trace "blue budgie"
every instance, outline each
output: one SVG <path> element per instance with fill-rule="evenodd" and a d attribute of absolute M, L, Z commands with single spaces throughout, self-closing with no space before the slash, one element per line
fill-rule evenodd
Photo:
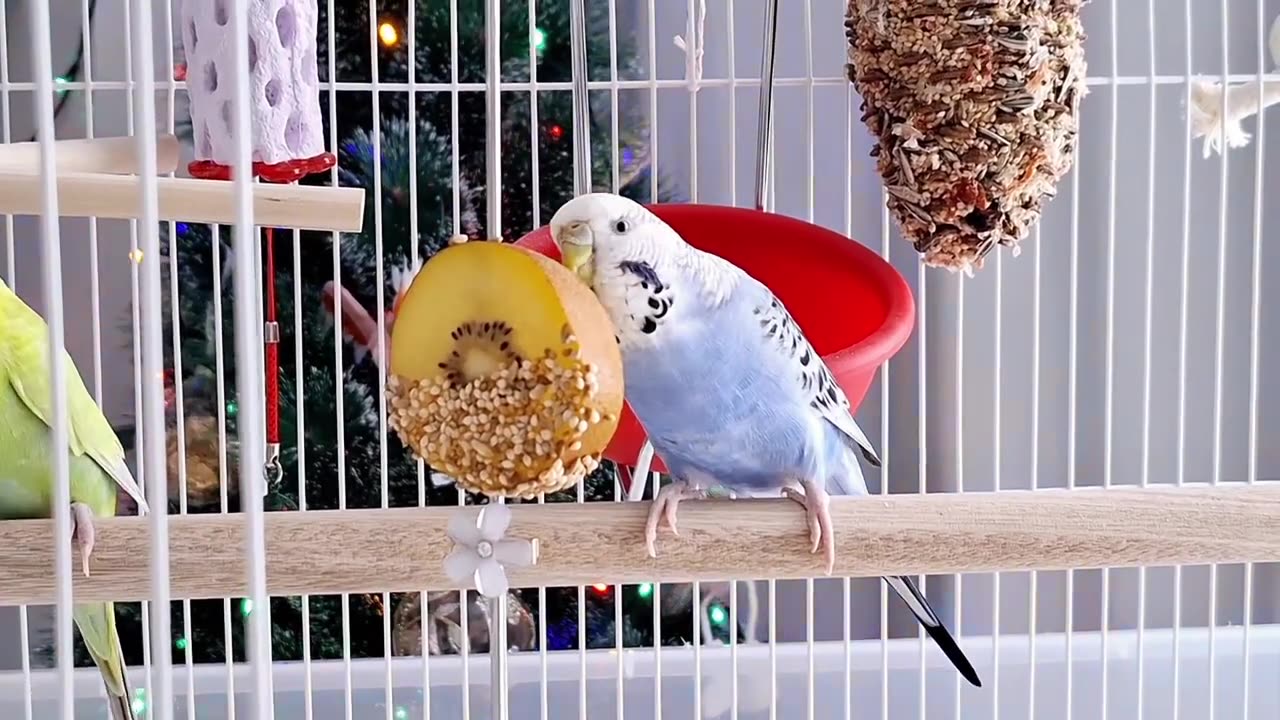
<path fill-rule="evenodd" d="M 853 418 L 847 398 L 786 309 L 768 288 L 726 260 L 689 246 L 672 228 L 639 204 L 614 194 L 596 193 L 577 197 L 560 208 L 551 221 L 551 232 L 566 265 L 591 287 L 613 320 L 623 357 L 626 398 L 674 480 L 655 494 L 646 529 L 646 545 L 652 557 L 660 520 L 676 533 L 676 509 L 681 499 L 702 498 L 715 485 L 746 496 L 785 495 L 806 508 L 813 552 L 823 549 L 829 574 L 834 566 L 835 548 L 827 493 L 867 494 L 859 459 L 879 465 L 876 452 Z M 909 577 L 885 578 L 960 672 L 972 685 L 981 686 L 975 670 Z"/>

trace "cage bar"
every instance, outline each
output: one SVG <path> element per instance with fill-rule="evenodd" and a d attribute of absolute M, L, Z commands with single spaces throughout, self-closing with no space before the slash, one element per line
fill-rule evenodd
<path fill-rule="evenodd" d="M 143 467 L 151 469 L 145 487 L 149 507 L 150 569 L 149 623 L 151 663 L 154 671 L 149 678 L 149 702 L 164 718 L 171 712 L 173 697 L 171 645 L 171 608 L 169 600 L 168 495 L 165 439 L 163 331 L 164 316 L 161 292 L 157 173 L 155 94 L 153 39 L 154 35 L 150 3 L 137 0 L 132 17 L 133 60 L 138 81 L 133 110 L 138 114 L 136 130 L 137 166 L 139 178 L 142 263 L 138 263 L 141 283 L 140 293 L 142 318 L 142 403 L 141 426 Z"/>
<path fill-rule="evenodd" d="M 1257 482 L 1260 452 L 1258 427 L 1259 409 L 1259 388 L 1261 335 L 1262 251 L 1265 165 L 1266 123 L 1259 120 L 1255 150 L 1253 235 L 1251 257 L 1250 298 L 1251 338 L 1250 349 L 1248 403 L 1248 429 L 1246 481 L 1251 485 Z M 1243 592 L 1243 666 L 1241 674 L 1241 691 L 1246 719 L 1250 711 L 1252 658 L 1253 598 L 1255 583 L 1255 564 L 1246 562 Z M 1257 115 L 1261 120 L 1263 108 L 1264 69 L 1266 65 L 1267 45 L 1266 4 L 1260 0 L 1256 3 L 1257 39 L 1257 81 L 1258 101 Z"/>
<path fill-rule="evenodd" d="M 69 449 L 70 424 L 67 412 L 67 367 L 62 361 L 65 348 L 62 278 L 62 258 L 59 219 L 59 189 L 56 182 L 57 153 L 52 99 L 53 93 L 49 8 L 38 3 L 28 10 L 30 35 L 33 39 L 31 57 L 37 90 L 34 104 L 40 145 L 39 183 L 35 190 L 39 199 L 40 229 L 43 241 L 41 259 L 49 343 L 50 424 L 53 477 L 52 508 L 54 535 L 46 541 L 45 548 L 52 547 L 52 561 L 43 563 L 45 574 L 53 566 L 56 582 L 54 645 L 60 695 L 59 716 L 65 720 L 73 718 L 73 628 L 71 603 L 73 575 L 71 549 L 67 541 L 72 529 L 70 504 Z"/>

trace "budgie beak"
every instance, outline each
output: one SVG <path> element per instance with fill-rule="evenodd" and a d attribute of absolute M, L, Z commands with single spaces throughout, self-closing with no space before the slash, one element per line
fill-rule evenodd
<path fill-rule="evenodd" d="M 561 250 L 563 264 L 589 286 L 593 283 L 593 246 L 590 228 L 584 223 L 571 223 L 561 228 L 558 234 L 557 240 Z"/>
<path fill-rule="evenodd" d="M 574 243 L 565 243 L 562 247 L 563 264 L 574 273 L 585 283 L 590 287 L 593 279 L 593 268 L 592 257 L 593 251 L 591 246 Z"/>

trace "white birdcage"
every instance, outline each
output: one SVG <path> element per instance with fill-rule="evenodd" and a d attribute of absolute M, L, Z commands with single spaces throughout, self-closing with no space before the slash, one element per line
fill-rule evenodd
<path fill-rule="evenodd" d="M 868 481 L 882 497 L 835 502 L 867 540 L 865 556 L 841 556 L 838 568 L 858 577 L 825 578 L 801 547 L 802 516 L 782 500 L 725 517 L 689 502 L 697 549 L 738 542 L 756 552 L 710 559 L 673 540 L 673 560 L 650 564 L 638 530 L 631 540 L 598 528 L 642 528 L 643 504 L 519 506 L 511 537 L 539 539 L 543 553 L 533 568 L 512 569 L 514 583 L 547 586 L 692 582 L 693 643 L 679 647 L 630 647 L 616 631 L 613 649 L 548 651 L 542 626 L 538 651 L 430 655 L 424 631 L 415 654 L 392 656 L 390 612 L 384 613 L 385 658 L 313 659 L 304 602 L 302 662 L 271 661 L 269 613 L 247 612 L 247 661 L 204 666 L 171 647 L 171 598 L 189 625 L 192 598 L 223 598 L 229 644 L 233 597 L 263 609 L 270 596 L 368 593 L 388 605 L 391 591 L 457 589 L 442 567 L 455 508 L 389 509 L 384 442 L 382 510 L 331 510 L 265 514 L 261 497 L 280 448 L 267 442 L 263 393 L 241 393 L 236 437 L 217 424 L 219 450 L 239 453 L 239 478 L 216 477 L 222 514 L 167 513 L 167 443 L 187 426 L 166 421 L 164 335 L 181 347 L 177 310 L 165 316 L 160 221 L 223 224 L 236 232 L 225 272 L 234 277 L 236 345 L 217 352 L 235 360 L 239 388 L 263 387 L 266 330 L 255 227 L 332 230 L 331 252 L 365 221 L 382 231 L 382 185 L 375 179 L 368 222 L 362 189 L 331 187 L 258 185 L 243 171 L 231 183 L 173 177 L 180 161 L 212 154 L 176 140 L 193 78 L 174 79 L 175 49 L 210 21 L 233 63 L 201 94 L 228 129 L 217 150 L 241 170 L 271 154 L 250 148 L 250 89 L 265 87 L 258 12 L 312 4 L 310 0 L 140 0 L 117 3 L 0 2 L 0 212 L 5 213 L 3 278 L 47 320 L 52 347 L 67 348 L 108 417 L 137 414 L 134 466 L 153 512 L 101 523 L 93 577 L 81 578 L 71 545 L 68 464 L 56 461 L 52 520 L 0 521 L 0 718 L 108 717 L 100 674 L 72 666 L 72 599 L 144 601 L 145 662 L 128 670 L 139 717 L 178 718 L 949 718 L 1261 720 L 1280 716 L 1280 493 L 1270 481 L 1280 480 L 1280 387 L 1266 372 L 1280 352 L 1274 206 L 1266 202 L 1280 178 L 1265 108 L 1280 99 L 1280 3 L 1275 0 L 1095 0 L 1083 11 L 1088 67 L 1073 165 L 1016 258 L 996 251 L 972 278 L 926 268 L 891 220 L 846 65 L 845 6 L 877 2 L 745 0 L 571 0 L 573 82 L 540 80 L 532 57 L 528 80 L 500 79 L 499 0 L 486 0 L 485 84 L 459 79 L 458 3 L 451 2 L 450 82 L 396 81 L 334 79 L 334 27 L 325 36 L 327 111 L 357 95 L 374 106 L 388 94 L 447 97 L 457 133 L 459 95 L 486 92 L 487 189 L 501 188 L 500 116 L 505 103 L 573 92 L 575 191 L 620 185 L 619 102 L 639 101 L 649 124 L 651 170 L 682 179 L 693 203 L 747 204 L 830 228 L 870 246 L 906 278 L 915 300 L 915 334 L 880 370 L 858 416 L 884 460 Z M 983 677 L 983 688 L 968 687 L 875 576 L 894 570 L 914 574 Z M 630 32 L 648 64 L 643 79 L 587 77 L 587 6 L 608 5 L 610 48 Z M 53 447 L 69 442 L 65 367 L 52 371 Z M 712 641 L 707 600 L 718 593 L 747 640 Z M 591 178 L 591 121 L 610 128 L 610 178 Z M 952 13 L 975 6 L 1072 6 L 1074 1 L 937 0 L 916 5 Z M 506 648 L 505 598 L 487 605 L 493 645 Z M 341 277 L 334 277 L 335 356 L 312 361 L 342 363 Z M 388 33 L 414 47 L 419 2 Z M 499 237 L 502 193 L 487 193 L 486 234 Z M 81 44 L 80 77 L 59 78 L 58 57 Z M 57 668 L 38 668 L 28 648 L 51 636 Z M 379 41 L 380 4 L 368 0 L 370 54 Z M 315 59 L 304 51 L 272 59 L 297 72 Z M 608 118 L 589 118 L 588 96 L 608 97 Z M 657 482 L 647 447 L 633 476 Z M 442 622 L 465 638 L 473 611 Z M 381 294 L 372 338 L 387 337 Z M 115 328 L 114 312 L 129 305 L 131 328 Z M 455 181 L 452 227 L 465 230 Z M 227 493 L 239 493 L 244 513 L 227 513 Z M 14 491 L 0 459 L 0 494 Z M 541 34 L 531 0 L 527 34 Z M 419 471 L 420 488 L 447 480 Z M 763 56 L 758 76 L 741 70 Z"/>

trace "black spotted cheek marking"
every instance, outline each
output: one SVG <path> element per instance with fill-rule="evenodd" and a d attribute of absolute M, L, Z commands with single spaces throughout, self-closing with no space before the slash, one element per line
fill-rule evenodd
<path fill-rule="evenodd" d="M 642 286 L 646 291 L 651 284 L 654 287 L 656 292 L 662 292 L 664 286 L 653 267 L 647 263 L 642 261 L 623 261 L 618 264 L 618 269 L 625 273 L 631 274 L 641 280 Z"/>

